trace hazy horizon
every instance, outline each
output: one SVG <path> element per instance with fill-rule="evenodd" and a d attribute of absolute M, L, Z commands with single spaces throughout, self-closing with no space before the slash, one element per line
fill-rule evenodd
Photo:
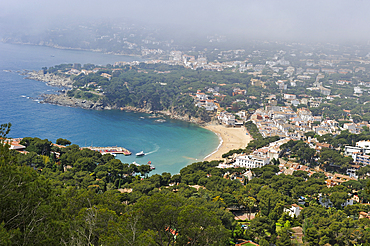
<path fill-rule="evenodd" d="M 289 0 L 243 1 L 237 0 L 227 1 L 179 1 L 159 0 L 155 1 L 141 0 L 133 2 L 129 1 L 88 1 L 54 0 L 45 2 L 40 0 L 30 1 L 20 0 L 2 1 L 2 9 L 0 13 L 0 29 L 3 35 L 12 32 L 31 32 L 36 34 L 57 25 L 93 21 L 99 19 L 114 21 L 126 20 L 148 26 L 168 30 L 169 34 L 197 35 L 212 34 L 226 35 L 232 39 L 261 39 L 283 41 L 314 42 L 362 42 L 370 40 L 367 24 L 370 18 L 366 13 L 370 6 L 370 2 L 360 1 L 329 0 L 325 1 L 310 0 L 298 1 Z"/>

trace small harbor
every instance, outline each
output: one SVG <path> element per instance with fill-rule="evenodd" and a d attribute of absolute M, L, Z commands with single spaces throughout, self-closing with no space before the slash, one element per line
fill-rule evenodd
<path fill-rule="evenodd" d="M 123 154 L 127 156 L 133 154 L 128 150 L 122 147 L 118 147 L 116 146 L 114 147 L 85 147 L 91 150 L 100 152 L 102 154 Z"/>

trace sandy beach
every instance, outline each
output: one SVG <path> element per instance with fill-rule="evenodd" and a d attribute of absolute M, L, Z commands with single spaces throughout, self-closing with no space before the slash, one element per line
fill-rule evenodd
<path fill-rule="evenodd" d="M 232 128 L 226 127 L 222 125 L 207 125 L 203 127 L 217 134 L 221 140 L 221 144 L 215 152 L 211 154 L 204 159 L 205 161 L 218 160 L 223 160 L 222 155 L 230 150 L 235 149 L 245 148 L 252 139 L 251 136 L 246 134 L 247 132 L 245 127 L 239 128 Z"/>

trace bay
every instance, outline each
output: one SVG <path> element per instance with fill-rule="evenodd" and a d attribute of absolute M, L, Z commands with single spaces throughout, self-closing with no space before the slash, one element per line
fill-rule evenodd
<path fill-rule="evenodd" d="M 144 114 L 116 110 L 94 111 L 39 103 L 39 95 L 45 93 L 56 93 L 59 88 L 51 87 L 42 82 L 24 79 L 17 71 L 25 70 L 39 70 L 43 67 L 48 67 L 64 63 L 79 63 L 83 64 L 90 63 L 102 65 L 111 64 L 118 61 L 126 61 L 141 60 L 136 57 L 120 56 L 84 51 L 54 49 L 49 47 L 7 44 L 0 43 L 0 123 L 12 122 L 10 137 L 37 137 L 55 142 L 57 138 L 65 138 L 81 146 L 122 146 L 133 152 L 131 156 L 116 155 L 118 159 L 125 163 L 135 162 L 141 164 L 146 164 L 149 160 L 156 168 L 155 173 L 169 172 L 173 174 L 178 173 L 180 169 L 193 162 L 200 161 L 217 147 L 219 140 L 215 134 L 194 124 L 166 118 L 166 122 L 160 123 Z M 143 151 L 147 154 L 142 157 L 136 157 L 134 153 Z"/>

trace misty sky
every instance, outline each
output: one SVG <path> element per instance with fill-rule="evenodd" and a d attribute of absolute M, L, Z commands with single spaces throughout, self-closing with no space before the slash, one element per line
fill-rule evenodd
<path fill-rule="evenodd" d="M 369 13 L 370 7 L 370 1 L 356 0 L 352 1 L 346 0 L 265 0 L 234 0 L 224 1 L 188 0 L 184 1 L 180 0 L 91 0 L 87 1 L 69 0 L 1 0 L 0 17 L 0 26 L 3 32 L 13 29 L 33 29 L 42 30 L 58 23 L 69 21 L 77 22 L 83 20 L 102 18 L 127 19 L 133 21 L 139 21 L 143 24 L 154 25 L 161 28 L 174 27 L 185 32 L 191 31 L 201 33 L 205 31 L 237 37 L 263 39 L 278 39 L 300 41 L 308 40 L 319 41 L 365 41 L 370 40 L 370 17 Z"/>

